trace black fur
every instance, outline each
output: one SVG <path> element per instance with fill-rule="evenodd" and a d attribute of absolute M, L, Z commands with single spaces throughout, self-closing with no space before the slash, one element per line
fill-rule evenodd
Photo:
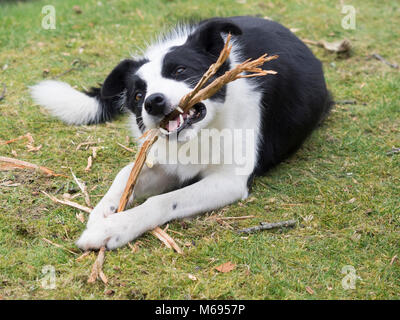
<path fill-rule="evenodd" d="M 268 20 L 251 17 L 233 17 L 228 20 L 239 26 L 242 32 L 241 36 L 235 38 L 242 49 L 241 54 L 244 60 L 250 58 L 255 59 L 265 53 L 271 55 L 278 54 L 279 58 L 268 63 L 262 68 L 274 70 L 278 72 L 276 76 L 258 77 L 252 79 L 263 94 L 261 106 L 262 112 L 262 134 L 260 138 L 258 159 L 254 174 L 262 175 L 269 169 L 285 159 L 298 149 L 313 130 L 323 119 L 328 113 L 332 105 L 332 101 L 326 86 L 321 62 L 315 57 L 308 47 L 289 30 L 278 23 Z"/>
<path fill-rule="evenodd" d="M 136 114 L 138 120 L 140 119 L 141 113 L 141 103 L 135 101 L 134 96 L 138 89 L 145 92 L 146 88 L 146 84 L 134 75 L 138 68 L 148 61 L 144 60 L 137 61 L 129 59 L 126 59 L 119 63 L 106 78 L 101 88 L 91 88 L 90 91 L 85 92 L 88 96 L 96 98 L 100 105 L 98 116 L 91 123 L 100 123 L 112 120 L 116 116 L 124 111 L 126 107 Z"/>

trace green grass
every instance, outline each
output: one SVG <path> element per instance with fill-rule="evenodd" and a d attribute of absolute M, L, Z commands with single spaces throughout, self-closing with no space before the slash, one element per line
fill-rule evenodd
<path fill-rule="evenodd" d="M 70 176 L 70 168 L 87 183 L 94 203 L 101 198 L 122 166 L 132 160 L 132 154 L 118 147 L 117 142 L 134 147 L 134 141 L 126 142 L 128 131 L 126 119 L 122 118 L 110 124 L 78 127 L 66 126 L 35 105 L 29 97 L 27 86 L 43 80 L 43 69 L 49 69 L 48 77 L 53 77 L 69 69 L 74 59 L 81 59 L 78 68 L 62 76 L 62 80 L 82 88 L 101 82 L 118 61 L 145 46 L 147 40 L 182 18 L 254 14 L 270 17 L 291 28 L 299 28 L 298 37 L 334 41 L 347 36 L 355 46 L 352 55 L 345 59 L 313 47 L 315 54 L 323 61 L 328 85 L 337 100 L 356 99 L 357 105 L 337 106 L 323 126 L 317 130 L 298 153 L 262 178 L 256 179 L 250 200 L 240 202 L 213 213 L 224 216 L 256 215 L 254 219 L 231 223 L 234 229 L 254 225 L 261 221 L 279 221 L 294 218 L 302 223 L 295 229 L 257 233 L 244 238 L 226 227 L 206 218 L 210 213 L 186 222 L 171 222 L 168 228 L 181 234 L 170 233 L 185 249 L 182 257 L 164 247 L 148 233 L 139 239 L 143 242 L 138 253 L 133 254 L 128 247 L 107 253 L 105 267 L 110 283 L 107 287 L 100 282 L 90 285 L 86 283 L 95 254 L 78 263 L 72 254 L 43 242 L 42 237 L 77 251 L 74 242 L 85 227 L 75 217 L 77 210 L 53 203 L 39 191 L 46 191 L 53 194 L 65 184 L 58 196 L 75 186 L 71 178 L 50 178 L 24 171 L 0 172 L 0 181 L 11 180 L 21 185 L 14 187 L 0 186 L 0 297 L 7 299 L 239 299 L 398 299 L 400 290 L 400 264 L 398 259 L 389 264 L 396 254 L 400 259 L 400 225 L 400 155 L 385 155 L 393 146 L 400 147 L 400 72 L 370 57 L 374 51 L 394 62 L 400 63 L 399 33 L 400 7 L 397 1 L 350 1 L 357 11 L 356 30 L 344 30 L 341 26 L 341 6 L 335 1 L 248 1 L 243 4 L 232 1 L 133 1 L 121 0 L 105 1 L 91 0 L 80 3 L 82 14 L 76 14 L 72 8 L 79 1 L 67 0 L 62 1 L 40 0 L 27 2 L 1 2 L 0 10 L 0 81 L 7 84 L 7 96 L 0 103 L 0 139 L 9 140 L 30 131 L 37 145 L 44 145 L 39 152 L 28 152 L 24 140 L 0 147 L 0 154 L 21 159 L 46 166 Z M 76 144 L 88 140 L 99 140 L 102 147 L 90 173 L 84 171 L 90 150 L 75 151 Z M 57 13 L 57 30 L 41 29 L 41 7 L 53 3 Z M 359 277 L 354 290 L 344 290 L 341 283 L 344 276 L 341 272 L 344 265 L 353 265 Z M 42 267 L 51 264 L 56 270 L 56 290 L 46 290 L 41 287 Z M 234 270 L 225 274 L 218 273 L 213 267 L 228 261 L 238 264 Z M 188 274 L 196 275 L 198 281 L 189 280 Z M 104 293 L 110 289 L 115 292 L 111 296 Z M 81 196 L 76 201 L 84 203 Z"/>

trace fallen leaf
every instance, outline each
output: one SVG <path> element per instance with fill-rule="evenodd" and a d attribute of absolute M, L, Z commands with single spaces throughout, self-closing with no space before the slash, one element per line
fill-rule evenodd
<path fill-rule="evenodd" d="M 214 268 L 218 271 L 222 273 L 227 273 L 233 270 L 236 266 L 237 265 L 233 263 L 229 261 L 216 267 Z"/>
<path fill-rule="evenodd" d="M 114 295 L 115 291 L 111 289 L 107 290 L 105 292 L 106 295 L 110 296 Z"/>

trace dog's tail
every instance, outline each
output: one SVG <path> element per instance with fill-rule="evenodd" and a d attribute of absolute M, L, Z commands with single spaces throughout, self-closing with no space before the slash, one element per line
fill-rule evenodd
<path fill-rule="evenodd" d="M 66 83 L 53 80 L 46 80 L 30 87 L 31 95 L 34 101 L 48 110 L 55 116 L 67 123 L 77 125 L 102 123 L 110 120 L 123 111 L 119 97 L 109 98 L 106 99 L 101 97 L 100 88 L 93 88 L 89 91 L 84 93 L 76 90 Z"/>

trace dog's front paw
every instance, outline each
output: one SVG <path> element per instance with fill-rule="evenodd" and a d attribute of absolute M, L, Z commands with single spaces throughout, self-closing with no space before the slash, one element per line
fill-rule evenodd
<path fill-rule="evenodd" d="M 129 221 L 126 221 L 126 214 L 122 213 L 118 213 L 91 224 L 83 233 L 76 243 L 77 246 L 83 250 L 98 249 L 103 246 L 110 250 L 115 249 L 124 245 L 138 236 L 139 234 L 127 226 L 129 226 Z"/>
<path fill-rule="evenodd" d="M 104 219 L 113 214 L 116 213 L 117 208 L 114 202 L 106 200 L 103 199 L 93 210 L 90 214 L 87 224 L 87 227 L 89 227 L 104 220 Z"/>

